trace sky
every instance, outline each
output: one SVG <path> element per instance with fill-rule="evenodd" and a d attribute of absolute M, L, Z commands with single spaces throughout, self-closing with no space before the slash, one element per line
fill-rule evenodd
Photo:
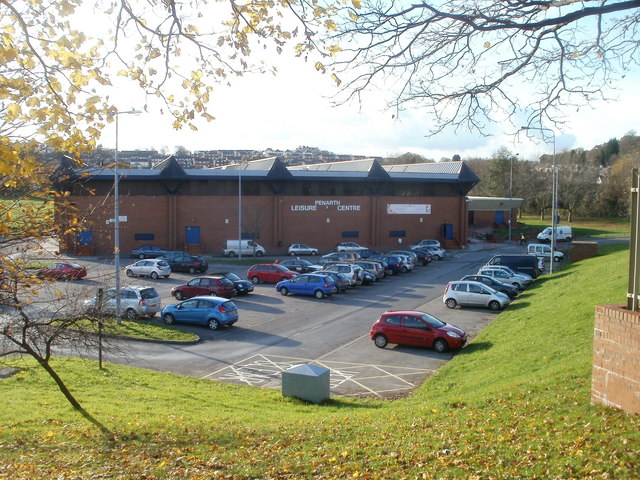
<path fill-rule="evenodd" d="M 459 155 L 463 158 L 489 157 L 503 146 L 524 159 L 532 159 L 553 151 L 552 142 L 545 144 L 537 133 L 532 140 L 523 132 L 516 136 L 501 131 L 500 125 L 493 125 L 494 134 L 486 137 L 463 131 L 444 133 L 431 138 L 426 136 L 429 127 L 427 113 L 423 110 L 405 111 L 396 119 L 380 105 L 367 104 L 362 112 L 357 105 L 331 107 L 330 95 L 332 91 L 329 79 L 311 69 L 289 64 L 283 68 L 278 77 L 268 74 L 234 80 L 231 86 L 218 90 L 209 106 L 210 112 L 217 119 L 212 122 L 200 121 L 197 133 L 187 129 L 176 131 L 171 127 L 171 119 L 156 112 L 121 116 L 118 141 L 120 150 L 155 149 L 173 153 L 179 145 L 190 151 L 224 149 L 294 149 L 300 146 L 316 147 L 333 153 L 388 157 L 410 152 L 435 160 Z M 620 138 L 631 131 L 640 132 L 640 117 L 631 105 L 640 106 L 640 89 L 635 88 L 632 80 L 620 84 L 619 100 L 588 105 L 570 114 L 565 130 L 554 131 L 557 151 L 575 148 L 590 149 L 613 138 Z M 100 143 L 107 149 L 115 146 L 115 132 L 106 130 Z M 141 108 L 133 97 L 120 103 L 120 109 Z"/>
<path fill-rule="evenodd" d="M 513 126 L 491 125 L 492 136 L 482 136 L 459 129 L 428 138 L 429 118 L 426 111 L 417 109 L 403 112 L 399 118 L 393 118 L 392 112 L 386 111 L 377 95 L 369 95 L 363 107 L 355 104 L 333 107 L 330 98 L 336 90 L 330 78 L 315 71 L 312 64 L 306 64 L 302 60 L 279 57 L 279 76 L 268 74 L 251 74 L 232 80 L 231 86 L 217 87 L 208 108 L 216 120 L 210 123 L 203 120 L 198 123 L 198 131 L 194 132 L 187 128 L 177 131 L 171 127 L 172 119 L 161 115 L 157 108 L 137 116 L 129 115 L 119 117 L 119 150 L 152 149 L 173 153 L 179 145 L 190 151 L 223 149 L 264 150 L 269 148 L 283 150 L 306 146 L 341 154 L 388 157 L 413 152 L 431 160 L 449 159 L 457 154 L 462 158 L 489 157 L 503 146 L 524 160 L 532 160 L 553 151 L 553 142 L 545 143 L 538 132 L 513 134 Z M 620 138 L 632 130 L 640 134 L 640 117 L 632 106 L 640 106 L 640 91 L 637 87 L 640 75 L 634 75 L 618 84 L 617 101 L 593 103 L 567 113 L 567 124 L 562 130 L 554 131 L 556 151 L 575 148 L 588 150 L 613 138 Z M 127 93 L 125 88 L 112 92 L 112 100 L 120 110 L 141 109 L 143 105 L 138 94 Z M 115 144 L 115 128 L 106 128 L 100 143 L 105 148 L 113 148 Z"/>

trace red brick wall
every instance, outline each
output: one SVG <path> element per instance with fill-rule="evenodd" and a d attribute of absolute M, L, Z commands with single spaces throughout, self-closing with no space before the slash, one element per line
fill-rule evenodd
<path fill-rule="evenodd" d="M 640 314 L 629 310 L 623 305 L 596 306 L 593 357 L 592 384 L 592 392 L 591 396 L 593 402 L 620 409 L 630 413 L 640 413 Z"/>
<path fill-rule="evenodd" d="M 407 245 L 423 238 L 440 239 L 440 224 L 449 223 L 453 225 L 453 234 L 461 244 L 465 244 L 467 235 L 467 215 L 465 197 L 393 197 L 353 196 L 331 197 L 332 205 L 315 205 L 316 201 L 325 198 L 310 196 L 259 196 L 243 195 L 242 200 L 242 232 L 259 232 L 258 242 L 270 253 L 282 253 L 290 243 L 302 242 L 328 252 L 340 241 L 353 241 L 372 248 L 389 249 Z M 201 251 L 205 253 L 220 253 L 226 239 L 236 239 L 238 235 L 238 198 L 234 196 L 160 196 L 122 195 L 120 205 L 120 216 L 127 216 L 127 221 L 121 223 L 120 242 L 122 255 L 127 256 L 130 250 L 142 244 L 156 244 L 169 249 L 185 250 L 185 230 L 187 226 L 199 226 L 201 233 Z M 113 200 L 100 197 L 75 197 L 74 202 L 81 211 L 92 212 L 89 216 L 93 221 L 95 252 L 100 255 L 113 253 L 113 224 L 107 224 L 106 220 L 113 217 Z M 430 204 L 431 214 L 387 214 L 387 204 Z M 406 231 L 406 236 L 401 245 L 396 238 L 388 236 L 390 231 Z M 155 236 L 153 241 L 135 241 L 135 234 L 151 233 Z M 358 231 L 357 238 L 341 238 L 344 231 Z M 313 210 L 300 207 L 314 206 Z"/>

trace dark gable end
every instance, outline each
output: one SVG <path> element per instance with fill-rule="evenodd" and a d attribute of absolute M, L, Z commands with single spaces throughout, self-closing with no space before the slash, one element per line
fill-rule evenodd
<path fill-rule="evenodd" d="M 156 169 L 160 170 L 158 176 L 161 183 L 166 190 L 170 195 L 174 195 L 178 193 L 181 185 L 189 180 L 189 176 L 172 155 L 168 158 L 156 166 Z"/>

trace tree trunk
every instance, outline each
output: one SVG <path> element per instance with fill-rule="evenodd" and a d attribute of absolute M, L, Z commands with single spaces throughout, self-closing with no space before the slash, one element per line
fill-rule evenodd
<path fill-rule="evenodd" d="M 57 373 L 49 363 L 49 362 L 42 358 L 36 358 L 40 364 L 54 380 L 63 394 L 72 406 L 76 410 L 87 420 L 97 427 L 106 436 L 109 441 L 115 441 L 115 438 L 112 432 L 98 420 L 94 417 L 78 402 Z"/>

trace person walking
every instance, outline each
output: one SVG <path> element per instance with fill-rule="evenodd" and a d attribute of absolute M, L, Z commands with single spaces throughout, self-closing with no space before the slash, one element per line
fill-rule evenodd
<path fill-rule="evenodd" d="M 521 233 L 520 236 L 520 246 L 525 245 L 526 241 L 525 243 L 525 238 L 524 233 Z"/>

